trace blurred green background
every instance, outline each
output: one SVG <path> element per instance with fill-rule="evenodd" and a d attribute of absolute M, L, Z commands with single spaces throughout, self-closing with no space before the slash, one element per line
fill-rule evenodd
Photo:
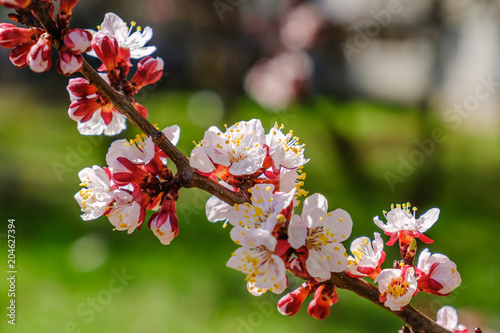
<path fill-rule="evenodd" d="M 166 61 L 167 74 L 155 89 L 147 89 L 136 99 L 148 108 L 150 121 L 162 128 L 177 123 L 182 129 L 178 147 L 188 155 L 207 128 L 259 117 L 267 130 L 277 121 L 293 131 L 306 146 L 306 191 L 323 193 L 329 200 L 330 209 L 343 208 L 351 214 L 354 224 L 351 240 L 362 235 L 372 236 L 377 229 L 371 220 L 395 203 L 410 201 L 419 208 L 418 215 L 433 207 L 441 208 L 440 220 L 425 234 L 436 241 L 428 246 L 431 252 L 442 252 L 455 261 L 462 276 L 462 285 L 447 298 L 419 294 L 410 303 L 434 318 L 436 310 L 447 303 L 458 309 L 460 321 L 470 327 L 481 326 L 484 332 L 500 332 L 500 297 L 496 288 L 500 277 L 500 267 L 494 253 L 500 231 L 499 175 L 500 159 L 498 108 L 494 102 L 490 112 L 480 110 L 463 118 L 459 126 L 443 117 L 443 112 L 454 104 L 443 92 L 454 90 L 446 82 L 458 81 L 431 78 L 419 98 L 384 90 L 383 96 L 350 79 L 353 66 L 360 65 L 338 60 L 340 38 L 354 38 L 341 29 L 347 23 L 330 18 L 319 42 L 305 50 L 315 64 L 313 75 L 302 83 L 284 107 L 271 107 L 243 83 L 246 74 L 261 57 L 272 57 L 283 50 L 269 49 L 240 26 L 246 14 L 259 12 L 258 1 L 231 7 L 221 22 L 213 2 L 193 1 L 189 6 L 179 1 L 109 1 L 102 8 L 97 1 L 81 1 L 76 10 L 100 13 L 81 20 L 84 28 L 98 25 L 109 7 L 129 21 L 133 19 L 144 25 L 152 19 L 156 37 L 152 41 Z M 1 50 L 0 77 L 0 192 L 2 268 L 7 266 L 7 219 L 16 219 L 16 291 L 17 319 L 15 328 L 6 322 L 7 280 L 0 279 L 2 318 L 0 325 L 1 332 L 303 332 L 395 332 L 403 322 L 350 292 L 339 291 L 339 301 L 324 322 L 308 317 L 306 306 L 294 317 L 283 317 L 275 309 L 279 296 L 270 293 L 256 298 L 247 293 L 243 274 L 224 266 L 236 246 L 229 238 L 229 228 L 205 221 L 204 204 L 209 195 L 196 190 L 183 190 L 179 202 L 180 235 L 168 246 L 163 246 L 146 227 L 130 235 L 114 231 L 106 218 L 84 223 L 73 196 L 78 190 L 78 171 L 93 164 L 104 166 L 108 145 L 117 138 L 80 136 L 74 123 L 66 114 L 69 101 L 64 89 L 67 81 L 53 72 L 35 75 L 28 70 L 16 70 L 8 63 L 6 50 Z M 264 17 L 278 26 L 286 12 L 307 2 L 282 1 L 283 9 Z M 432 21 L 420 20 L 420 25 L 450 32 Z M 389 249 L 385 268 L 399 255 Z M 133 137 L 138 132 L 130 126 L 120 137 Z M 474 72 L 473 89 L 479 76 L 497 72 Z M 465 91 L 457 99 L 462 102 L 475 90 Z M 164 8 L 163 16 L 154 16 L 154 8 Z M 327 72 L 321 72 L 322 61 L 328 59 Z M 443 63 L 435 60 L 432 69 L 442 69 Z M 291 289 L 301 282 L 290 278 Z M 499 101 L 495 91 L 489 101 Z M 336 79 L 325 79 L 330 72 Z"/>

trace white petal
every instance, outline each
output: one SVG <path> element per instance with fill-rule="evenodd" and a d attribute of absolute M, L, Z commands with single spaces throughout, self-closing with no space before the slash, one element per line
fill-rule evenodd
<path fill-rule="evenodd" d="M 437 221 L 439 217 L 440 211 L 438 208 L 433 208 L 429 210 L 424 214 L 420 216 L 417 222 L 418 228 L 417 226 L 417 231 L 421 232 L 425 232 L 426 231 Z"/>
<path fill-rule="evenodd" d="M 291 247 L 297 249 L 305 245 L 305 241 L 307 237 L 307 228 L 303 221 L 301 217 L 297 215 L 292 215 L 288 228 L 288 241 Z"/>
<path fill-rule="evenodd" d="M 213 163 L 208 156 L 203 146 L 199 146 L 194 148 L 191 153 L 190 160 L 190 166 L 202 172 L 207 173 L 211 172 L 216 169 Z"/>
<path fill-rule="evenodd" d="M 327 213 L 328 205 L 327 199 L 322 195 L 318 193 L 316 193 L 305 199 L 303 206 L 303 210 L 301 216 L 308 228 L 312 228 L 319 224 L 322 218 L 326 217 Z"/>
<path fill-rule="evenodd" d="M 173 125 L 171 126 L 166 128 L 162 130 L 163 133 L 166 137 L 173 145 L 177 145 L 178 142 L 180 137 L 180 127 L 177 125 Z"/>
<path fill-rule="evenodd" d="M 306 262 L 306 268 L 309 274 L 313 277 L 320 282 L 324 281 L 332 277 L 328 265 L 326 261 L 320 259 L 321 254 L 314 250 L 310 250 L 308 258 Z"/>
<path fill-rule="evenodd" d="M 352 219 L 347 211 L 340 209 L 336 209 L 328 214 L 329 215 L 325 220 L 325 226 L 330 227 L 335 234 L 335 239 L 340 242 L 345 240 L 351 235 L 353 223 Z"/>
<path fill-rule="evenodd" d="M 227 219 L 228 211 L 233 207 L 228 204 L 215 196 L 211 196 L 207 201 L 206 206 L 206 212 L 207 218 L 210 222 L 214 222 L 223 220 Z"/>
<path fill-rule="evenodd" d="M 449 330 L 454 330 L 455 328 L 458 324 L 458 315 L 456 309 L 450 306 L 444 306 L 438 310 L 437 315 L 437 321 L 436 319 L 437 324 Z"/>

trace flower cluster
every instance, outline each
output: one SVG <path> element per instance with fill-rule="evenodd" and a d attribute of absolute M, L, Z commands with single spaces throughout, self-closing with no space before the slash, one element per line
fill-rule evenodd
<path fill-rule="evenodd" d="M 130 30 L 124 21 L 114 13 L 107 13 L 98 31 L 87 32 L 92 35 L 92 50 L 87 54 L 98 57 L 103 65 L 99 68 L 101 77 L 114 88 L 128 97 L 135 109 L 146 118 L 147 114 L 146 108 L 133 100 L 132 96 L 138 93 L 144 86 L 155 83 L 162 77 L 164 64 L 161 58 L 155 58 L 148 56 L 157 49 L 153 46 L 144 46 L 151 38 L 153 33 L 151 28 L 147 27 L 143 30 L 139 27 L 132 34 L 132 28 L 137 25 L 133 21 Z M 78 131 L 84 135 L 116 135 L 126 128 L 126 119 L 98 89 L 93 86 L 84 78 L 71 79 L 67 89 L 72 103 L 69 108 L 69 116 L 78 123 Z M 130 80 L 126 79 L 132 66 L 131 59 L 140 59 L 135 73 Z"/>
<path fill-rule="evenodd" d="M 286 134 L 282 133 L 283 126 L 275 125 L 266 135 L 260 120 L 240 121 L 223 132 L 214 126 L 206 132 L 204 138 L 191 154 L 190 163 L 199 173 L 223 184 L 235 192 L 249 185 L 250 203 L 231 206 L 214 197 L 208 200 L 206 208 L 207 216 L 210 221 L 227 220 L 233 227 L 230 234 L 233 241 L 240 246 L 229 260 L 227 266 L 245 273 L 249 292 L 255 295 L 260 295 L 268 290 L 278 294 L 283 292 L 288 285 L 286 269 L 307 280 L 306 287 L 302 287 L 284 297 L 278 306 L 283 314 L 294 315 L 308 295 L 314 293 L 314 298 L 309 307 L 309 314 L 316 318 L 323 319 L 328 315 L 330 306 L 337 302 L 336 287 L 327 282 L 333 272 L 342 272 L 347 266 L 347 254 L 342 242 L 350 236 L 353 222 L 346 211 L 339 209 L 329 212 L 327 199 L 320 194 L 311 195 L 304 200 L 301 214 L 294 214 L 294 209 L 299 203 L 298 197 L 307 194 L 301 187 L 306 176 L 301 169 L 308 160 L 304 156 L 304 145 L 299 145 L 299 139 L 290 132 Z"/>
<path fill-rule="evenodd" d="M 74 197 L 81 207 L 83 220 L 93 220 L 105 214 L 116 230 L 125 230 L 130 234 L 136 229 L 140 229 L 146 217 L 146 210 L 158 211 L 151 216 L 148 224 L 153 232 L 163 244 L 169 244 L 178 233 L 178 222 L 176 212 L 176 204 L 179 187 L 175 182 L 171 171 L 166 165 L 168 160 L 167 156 L 155 145 L 151 137 L 138 136 L 133 140 L 118 140 L 113 142 L 106 156 L 108 167 L 102 168 L 98 166 L 83 169 L 79 174 L 82 188 Z M 180 130 L 178 126 L 174 125 L 163 130 L 163 134 L 174 144 L 178 142 Z"/>
<path fill-rule="evenodd" d="M 36 73 L 47 71 L 52 65 L 52 47 L 57 48 L 59 55 L 56 66 L 59 73 L 69 75 L 82 70 L 84 61 L 83 53 L 99 58 L 103 64 L 98 69 L 102 78 L 116 90 L 126 96 L 136 110 L 143 116 L 147 116 L 146 108 L 133 100 L 132 96 L 136 95 L 145 86 L 156 83 L 163 75 L 163 61 L 160 57 L 154 58 L 149 56 L 157 49 L 153 46 L 144 46 L 152 38 L 153 32 L 150 26 L 142 29 L 132 22 L 130 27 L 114 13 L 107 13 L 97 32 L 78 28 L 70 29 L 69 25 L 73 9 L 79 0 L 61 0 L 59 7 L 59 13 L 54 16 L 54 4 L 52 0 L 47 0 L 42 2 L 18 1 L 11 0 L 0 3 L 10 8 L 23 9 L 24 16 L 18 13 L 10 14 L 11 19 L 28 27 L 22 28 L 10 23 L 0 23 L 0 47 L 11 48 L 10 59 L 13 64 L 20 68 L 28 66 Z M 79 132 L 84 135 L 116 135 L 126 128 L 126 118 L 113 105 L 111 101 L 85 78 L 75 78 L 70 80 L 67 88 L 71 101 L 68 112 L 71 119 L 76 120 Z M 130 80 L 127 77 L 132 66 L 131 59 L 138 59 L 137 70 Z M 41 20 L 36 13 L 44 13 L 48 22 Z"/>
<path fill-rule="evenodd" d="M 83 61 L 82 53 L 90 51 L 91 47 L 92 34 L 88 31 L 81 29 L 69 29 L 69 23 L 72 11 L 78 0 L 62 0 L 60 4 L 59 12 L 54 22 L 61 33 L 61 38 L 62 43 L 55 44 L 55 39 L 42 25 L 36 24 L 32 24 L 27 28 L 21 28 L 9 23 L 0 23 L 0 46 L 7 48 L 12 48 L 9 58 L 14 65 L 19 68 L 27 66 L 34 72 L 39 73 L 46 71 L 52 66 L 52 44 L 56 45 L 59 52 L 59 56 L 56 66 L 59 73 L 68 75 L 81 70 Z M 3 1 L 0 3 L 9 8 L 29 8 L 32 3 L 29 1 Z M 43 5 L 46 12 L 54 19 L 54 5 L 52 1 L 44 1 Z M 23 21 L 22 17 L 17 14 L 12 14 L 11 17 L 16 21 Z"/>
<path fill-rule="evenodd" d="M 361 237 L 354 240 L 351 245 L 351 252 L 354 256 L 349 256 L 349 261 L 347 273 L 353 277 L 371 277 L 377 285 L 380 293 L 380 302 L 393 311 L 401 311 L 419 291 L 441 296 L 446 296 L 461 284 L 461 277 L 457 270 L 456 264 L 443 254 L 431 254 L 427 248 L 420 253 L 416 266 L 414 262 L 417 249 L 417 238 L 426 243 L 433 242 L 424 233 L 437 221 L 440 211 L 436 208 L 431 209 L 417 219 L 415 215 L 417 209 L 407 203 L 400 205 L 392 206 L 390 212 L 384 212 L 388 224 L 383 223 L 377 215 L 374 219 L 374 223 L 382 229 L 390 238 L 386 245 L 394 245 L 398 239 L 402 260 L 396 262 L 392 268 L 381 269 L 386 256 L 383 250 L 384 245 L 379 233 L 375 233 L 375 238 L 372 242 L 366 237 Z"/>

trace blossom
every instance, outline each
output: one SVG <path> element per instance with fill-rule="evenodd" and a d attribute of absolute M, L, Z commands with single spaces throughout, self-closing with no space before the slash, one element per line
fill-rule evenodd
<path fill-rule="evenodd" d="M 251 228 L 257 228 L 264 226 L 272 231 L 277 221 L 278 214 L 284 209 L 289 206 L 293 199 L 294 191 L 288 193 L 278 192 L 274 192 L 275 187 L 271 184 L 259 184 L 252 187 L 248 192 L 252 193 L 251 199 L 251 203 L 245 203 L 241 205 L 236 204 L 228 210 L 227 214 L 228 222 L 235 226 L 243 226 Z"/>
<path fill-rule="evenodd" d="M 140 228 L 145 218 L 146 211 L 141 206 L 139 202 L 142 192 L 141 187 L 136 187 L 132 194 L 122 190 L 115 195 L 115 200 L 114 204 L 106 214 L 110 222 L 115 228 L 115 230 L 126 230 L 128 234 L 132 233 L 135 229 Z"/>
<path fill-rule="evenodd" d="M 383 269 L 374 282 L 378 285 L 379 293 L 380 291 L 379 301 L 389 308 L 393 311 L 401 311 L 404 306 L 406 306 L 417 291 L 417 280 L 416 280 L 414 268 L 407 266 L 405 266 L 400 269 Z"/>
<path fill-rule="evenodd" d="M 111 12 L 106 14 L 103 21 L 100 26 L 100 30 L 96 34 L 107 36 L 109 38 L 116 39 L 119 47 L 123 52 L 127 53 L 130 58 L 135 59 L 139 59 L 151 54 L 156 50 L 156 46 L 144 46 L 152 37 L 153 31 L 149 26 L 142 29 L 138 26 L 136 31 L 132 33 L 132 29 L 136 25 L 133 21 L 130 28 L 128 28 L 126 23 L 117 15 Z M 94 56 L 98 56 L 93 52 L 89 52 L 89 55 Z"/>
<path fill-rule="evenodd" d="M 200 146 L 193 149 L 190 159 L 190 165 L 203 173 L 209 173 L 215 170 L 217 165 L 228 167 L 228 172 L 233 175 L 237 176 L 253 174 L 263 166 L 267 151 L 264 146 L 266 142 L 265 137 L 264 130 L 259 119 L 253 119 L 247 122 L 245 121 L 238 122 L 234 125 L 228 128 L 224 133 L 214 126 L 210 127 L 206 132 Z"/>
<path fill-rule="evenodd" d="M 281 129 L 285 126 L 278 127 L 277 122 L 266 136 L 266 143 L 269 148 L 269 154 L 273 161 L 274 167 L 278 169 L 282 166 L 288 169 L 294 169 L 306 164 L 309 160 L 304 158 L 304 145 L 299 145 L 298 141 L 298 137 L 293 136 L 293 131 L 291 131 L 286 135 L 281 132 Z"/>
<path fill-rule="evenodd" d="M 447 295 L 461 284 L 461 277 L 457 269 L 456 264 L 443 254 L 436 253 L 431 255 L 428 249 L 424 249 L 419 256 L 417 267 L 417 274 L 421 275 L 418 279 L 418 284 L 419 288 L 426 292 L 439 295 Z"/>
<path fill-rule="evenodd" d="M 137 135 L 135 139 L 129 141 L 124 139 L 114 141 L 111 145 L 106 156 L 106 161 L 113 174 L 113 179 L 122 186 L 133 181 L 140 182 L 151 173 L 157 174 L 162 166 L 167 163 L 167 159 L 162 159 L 164 153 L 158 150 L 151 137 L 143 135 Z M 179 139 L 180 129 L 178 125 L 173 125 L 162 130 L 166 138 L 170 140 L 175 146 Z"/>
<path fill-rule="evenodd" d="M 308 249 L 308 255 L 306 263 L 306 268 L 309 274 L 319 282 L 327 280 L 331 277 L 331 272 L 341 272 L 347 267 L 347 254 L 345 249 L 341 242 L 345 240 L 350 236 L 352 228 L 352 220 L 349 214 L 345 211 L 341 209 L 337 209 L 331 212 L 327 212 L 328 207 L 328 203 L 325 197 L 320 194 L 315 194 L 305 199 L 301 216 L 297 215 L 292 215 L 288 230 L 288 241 L 293 248 L 298 249 L 304 246 Z"/>
<path fill-rule="evenodd" d="M 425 243 L 431 243 L 433 240 L 423 235 L 438 219 L 440 211 L 438 208 L 432 208 L 418 218 L 415 217 L 416 207 L 413 207 L 413 213 L 410 212 L 411 205 L 409 203 L 400 205 L 391 206 L 391 210 L 388 213 L 384 212 L 388 224 L 384 224 L 377 215 L 374 219 L 374 223 L 384 231 L 387 235 L 391 236 L 389 241 L 387 243 L 389 246 L 394 244 L 399 237 L 400 242 L 409 236 L 411 238 L 418 238 Z M 408 240 L 404 241 L 409 244 Z"/>
<path fill-rule="evenodd" d="M 116 192 L 116 186 L 112 185 L 110 172 L 107 168 L 103 169 L 100 167 L 95 165 L 91 168 L 85 168 L 78 173 L 81 182 L 80 186 L 85 187 L 73 196 L 80 206 L 82 211 L 85 213 L 81 215 L 82 219 L 86 221 L 95 219 L 104 214 L 107 208 L 115 198 Z"/>
<path fill-rule="evenodd" d="M 126 118 L 114 108 L 107 98 L 100 93 L 97 88 L 89 84 L 88 80 L 81 78 L 69 79 L 69 84 L 67 88 L 71 102 L 68 112 L 70 118 L 78 122 L 77 128 L 82 135 L 99 135 L 103 133 L 106 135 L 114 135 L 119 134 L 122 130 L 126 128 Z M 107 79 L 106 75 L 100 74 L 106 81 Z"/>
<path fill-rule="evenodd" d="M 385 259 L 386 255 L 383 250 L 384 244 L 382 239 L 379 233 L 374 233 L 374 240 L 372 241 L 367 237 L 359 237 L 352 241 L 350 249 L 353 256 L 348 256 L 348 266 L 347 271 L 349 275 L 356 277 L 361 277 L 370 275 L 373 279 L 380 271 L 380 267 Z"/>
<path fill-rule="evenodd" d="M 444 306 L 438 310 L 437 315 L 436 323 L 441 326 L 455 333 L 469 333 L 468 328 L 463 325 L 458 323 L 458 317 L 456 309 L 450 306 Z"/>
<path fill-rule="evenodd" d="M 239 227 L 235 227 L 230 231 L 231 238 L 236 244 L 241 245 L 233 254 L 227 263 L 228 267 L 235 269 L 247 274 L 248 280 L 253 283 L 254 288 L 263 289 L 261 291 L 278 289 L 279 285 L 286 279 L 286 270 L 284 261 L 275 253 L 278 241 L 269 231 L 263 228 L 255 229 L 251 229 Z"/>
<path fill-rule="evenodd" d="M 176 200 L 166 200 L 162 206 L 159 212 L 152 215 L 149 221 L 149 226 L 155 235 L 159 239 L 162 244 L 167 245 L 178 235 L 179 230 L 178 219 L 176 213 Z"/>

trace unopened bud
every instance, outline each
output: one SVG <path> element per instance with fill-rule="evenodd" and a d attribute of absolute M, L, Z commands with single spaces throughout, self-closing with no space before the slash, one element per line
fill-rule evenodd
<path fill-rule="evenodd" d="M 28 7 L 31 3 L 31 0 L 0 0 L 0 5 L 2 5 L 6 7 L 7 8 L 16 8 L 14 9 L 20 8 L 24 8 Z"/>
<path fill-rule="evenodd" d="M 305 288 L 301 286 L 297 289 L 289 293 L 280 299 L 277 306 L 280 313 L 284 315 L 291 316 L 295 315 L 300 309 L 302 304 L 307 297 L 311 292 L 309 288 Z"/>
<path fill-rule="evenodd" d="M 308 309 L 308 314 L 316 319 L 323 320 L 327 318 L 330 312 L 330 307 L 338 301 L 338 296 L 336 292 L 336 286 L 331 286 L 322 285 L 318 287 L 315 293 L 313 301 L 310 302 Z"/>
<path fill-rule="evenodd" d="M 33 72 L 40 73 L 46 71 L 51 67 L 52 61 L 52 51 L 51 53 L 52 41 L 50 35 L 44 33 L 39 39 L 36 44 L 32 47 L 27 57 L 27 63 Z"/>
<path fill-rule="evenodd" d="M 61 50 L 59 53 L 59 58 L 56 65 L 58 72 L 64 75 L 70 75 L 76 72 L 81 70 L 83 62 L 83 58 L 81 54 L 76 54 L 69 50 Z"/>
<path fill-rule="evenodd" d="M 92 48 L 92 41 L 93 35 L 88 31 L 83 29 L 75 28 L 77 29 L 72 29 L 67 32 L 64 36 L 64 46 L 68 49 L 74 52 L 75 54 L 79 54 L 90 51 Z"/>
<path fill-rule="evenodd" d="M 92 47 L 95 52 L 97 56 L 102 62 L 104 68 L 99 68 L 99 70 L 103 70 L 110 71 L 114 69 L 117 65 L 117 61 L 118 53 L 119 49 L 117 39 L 113 38 L 99 32 L 97 32 L 92 41 Z"/>
<path fill-rule="evenodd" d="M 159 212 L 152 215 L 149 221 L 149 226 L 155 235 L 159 239 L 162 244 L 167 245 L 177 236 L 179 231 L 178 220 L 176 213 L 176 200 L 166 200 L 163 204 Z"/>
<path fill-rule="evenodd" d="M 41 34 L 41 30 L 37 28 L 20 28 L 12 24 L 8 23 L 0 23 L 0 46 L 4 48 L 12 48 L 24 43 L 29 42 L 37 38 Z"/>
<path fill-rule="evenodd" d="M 14 65 L 19 68 L 23 68 L 23 67 L 27 66 L 27 58 L 29 53 L 31 49 L 35 44 L 35 42 L 30 42 L 19 45 L 12 50 L 9 56 L 9 58 Z"/>
<path fill-rule="evenodd" d="M 73 8 L 80 0 L 61 0 L 60 3 L 60 13 L 67 15 L 71 15 Z"/>
<path fill-rule="evenodd" d="M 138 90 L 147 85 L 155 83 L 163 76 L 163 70 L 164 64 L 163 60 L 159 57 L 155 58 L 151 57 L 146 57 L 139 62 L 137 66 L 138 67 L 137 71 L 131 80 L 131 83 L 135 85 Z"/>

